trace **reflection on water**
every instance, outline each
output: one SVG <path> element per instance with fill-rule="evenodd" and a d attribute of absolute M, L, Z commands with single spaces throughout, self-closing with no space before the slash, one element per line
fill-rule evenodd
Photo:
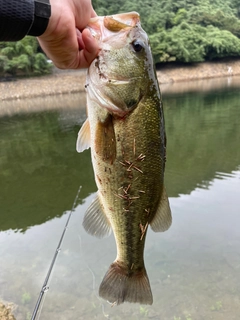
<path fill-rule="evenodd" d="M 176 196 L 180 193 L 189 193 L 199 184 L 203 187 L 208 187 L 214 177 L 216 172 L 225 172 L 229 173 L 239 165 L 240 161 L 240 150 L 239 146 L 240 129 L 239 125 L 240 107 L 239 99 L 240 97 L 239 90 L 224 90 L 208 93 L 195 92 L 182 95 L 176 94 L 166 95 L 164 100 L 165 104 L 165 113 L 167 136 L 168 140 L 167 149 L 167 170 L 166 174 L 167 188 L 170 192 L 170 196 Z"/>
<path fill-rule="evenodd" d="M 39 112 L 50 110 L 50 111 L 55 110 L 62 111 L 66 114 L 70 110 L 73 116 L 75 109 L 79 114 L 79 109 L 85 109 L 85 102 L 86 98 L 84 92 L 80 92 L 75 94 L 60 94 L 52 96 L 48 96 L 38 97 L 28 99 L 8 100 L 0 101 L 0 117 L 7 116 L 11 116 L 15 115 Z"/>
<path fill-rule="evenodd" d="M 75 143 L 79 125 L 85 117 L 84 108 L 85 100 L 79 101 L 81 112 L 77 107 L 78 96 L 72 95 L 70 100 L 76 102 L 64 102 L 69 108 L 57 107 L 59 100 L 50 98 L 46 104 L 54 106 L 52 111 L 32 113 L 5 115 L 0 118 L 0 257 L 0 299 L 13 302 L 18 306 L 15 312 L 18 320 L 29 318 L 35 304 L 79 186 L 82 185 L 82 190 L 68 228 L 61 252 L 57 261 L 40 319 L 104 319 L 107 314 L 110 319 L 152 319 L 174 320 L 199 319 L 230 320 L 239 319 L 240 309 L 240 235 L 239 231 L 240 183 L 240 152 L 239 147 L 240 127 L 237 121 L 240 117 L 240 92 L 229 88 L 219 91 L 164 94 L 165 117 L 168 140 L 166 182 L 173 215 L 173 225 L 167 233 L 156 234 L 149 230 L 146 243 L 145 258 L 154 298 L 154 306 L 143 306 L 128 304 L 113 308 L 98 298 L 98 287 L 110 263 L 115 259 L 116 251 L 114 238 L 99 240 L 86 234 L 81 225 L 83 214 L 96 192 L 89 152 L 75 153 Z"/>
<path fill-rule="evenodd" d="M 225 77 L 209 79 L 208 80 L 204 79 L 195 80 L 187 83 L 187 85 L 186 86 L 186 82 L 173 82 L 161 84 L 161 90 L 163 94 L 170 94 L 192 92 L 207 92 L 211 93 L 212 91 L 221 90 L 222 90 L 223 87 L 225 91 L 229 87 L 230 90 L 235 89 L 233 88 L 238 89 L 240 86 L 240 76 L 228 76 L 230 77 Z"/>
<path fill-rule="evenodd" d="M 73 194 L 80 184 L 84 185 L 82 192 L 82 200 L 95 189 L 93 178 L 92 169 L 89 160 L 89 152 L 84 153 L 80 159 L 78 155 L 75 151 L 75 142 L 79 126 L 76 118 L 75 123 L 70 129 L 68 126 L 63 126 L 62 116 L 55 112 L 49 113 L 33 114 L 26 116 L 15 116 L 8 119 L 4 118 L 0 119 L 0 134 L 1 138 L 0 143 L 0 203 L 1 209 L 0 222 L 1 230 L 14 229 L 26 230 L 27 227 L 41 223 L 56 216 L 62 215 L 65 210 L 71 208 Z"/>

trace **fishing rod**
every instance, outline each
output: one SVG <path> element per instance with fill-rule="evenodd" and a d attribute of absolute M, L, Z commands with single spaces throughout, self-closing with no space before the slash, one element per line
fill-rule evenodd
<path fill-rule="evenodd" d="M 51 263 L 44 282 L 41 289 L 39 296 L 32 315 L 31 320 L 35 320 L 38 314 L 39 315 L 40 315 L 39 311 L 43 304 L 42 302 L 44 295 L 49 289 L 49 285 L 48 283 L 54 266 L 58 255 L 61 250 L 61 246 L 66 232 L 67 228 L 73 212 L 77 202 L 82 186 L 79 187 L 79 188 L 76 196 L 71 210 L 69 214 L 64 228 L 62 233 L 57 247 L 55 252 Z"/>

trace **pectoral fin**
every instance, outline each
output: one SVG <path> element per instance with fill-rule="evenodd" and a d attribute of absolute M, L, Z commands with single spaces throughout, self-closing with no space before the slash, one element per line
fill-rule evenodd
<path fill-rule="evenodd" d="M 114 161 L 116 157 L 116 141 L 114 128 L 113 123 L 112 116 L 109 114 L 107 118 L 106 118 L 104 122 L 99 121 L 96 128 L 95 143 L 95 150 L 99 157 L 105 162 L 112 164 Z"/>
<path fill-rule="evenodd" d="M 90 148 L 91 137 L 90 134 L 90 128 L 89 121 L 87 118 L 86 120 L 82 126 L 78 134 L 77 142 L 76 145 L 76 149 L 79 153 L 89 148 Z"/>
<path fill-rule="evenodd" d="M 167 230 L 171 225 L 172 221 L 171 210 L 169 205 L 168 196 L 167 196 L 165 188 L 163 187 L 157 211 L 153 219 L 150 224 L 151 227 L 154 232 L 163 232 Z"/>
<path fill-rule="evenodd" d="M 98 194 L 96 198 L 87 210 L 84 217 L 83 222 L 83 226 L 86 231 L 90 234 L 95 236 L 99 238 L 108 237 L 111 233 L 111 226 L 109 221 L 106 215 L 103 210 L 103 207 L 99 199 L 99 198 Z"/>

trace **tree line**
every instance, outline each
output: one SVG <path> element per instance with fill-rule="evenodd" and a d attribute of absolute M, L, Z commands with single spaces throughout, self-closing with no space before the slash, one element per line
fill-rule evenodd
<path fill-rule="evenodd" d="M 179 62 L 190 63 L 240 56 L 240 0 L 117 0 L 92 0 L 93 5 L 98 15 L 107 15 L 131 11 L 135 11 L 139 12 L 141 19 L 141 24 L 149 36 L 155 63 Z M 32 37 L 26 37 L 22 40 L 17 42 L 0 42 L 0 76 L 7 74 L 15 75 L 19 74 L 28 75 L 39 75 L 51 72 L 51 65 L 47 62 L 47 58 L 43 53 L 39 52 L 39 47 L 36 39 Z"/>

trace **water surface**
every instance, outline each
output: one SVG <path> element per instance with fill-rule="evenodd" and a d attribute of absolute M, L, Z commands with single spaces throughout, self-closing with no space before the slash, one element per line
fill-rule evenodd
<path fill-rule="evenodd" d="M 62 320 L 75 319 L 125 319 L 198 320 L 202 319 L 231 320 L 240 319 L 240 214 L 240 151 L 239 147 L 240 129 L 240 94 L 237 88 L 228 86 L 207 91 L 164 92 L 163 96 L 168 143 L 167 150 L 166 184 L 173 216 L 173 225 L 166 233 L 156 234 L 149 230 L 146 243 L 145 259 L 154 299 L 152 307 L 129 304 L 113 307 L 98 297 L 98 288 L 102 278 L 117 254 L 113 237 L 100 240 L 86 234 L 81 225 L 84 213 L 94 196 L 96 190 L 89 151 L 79 154 L 75 152 L 75 144 L 78 131 L 85 118 L 85 96 L 76 94 L 69 96 L 44 98 L 44 104 L 50 107 L 44 110 L 41 98 L 35 101 L 37 112 L 33 112 L 35 100 L 16 102 L 24 112 L 2 113 L 0 120 L 0 287 L 0 299 L 16 303 L 15 313 L 17 320 L 29 319 L 35 304 L 80 185 L 82 188 L 51 278 L 49 290 L 44 301 L 40 319 Z"/>

